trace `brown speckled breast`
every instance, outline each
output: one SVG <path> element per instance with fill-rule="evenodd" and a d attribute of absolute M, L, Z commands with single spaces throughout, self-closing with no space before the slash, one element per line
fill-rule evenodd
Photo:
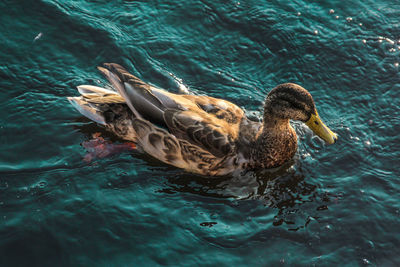
<path fill-rule="evenodd" d="M 291 159 L 294 155 L 297 149 L 297 137 L 295 132 L 289 123 L 285 130 L 280 129 L 278 132 L 273 129 L 268 129 L 269 131 L 264 130 L 255 143 L 251 149 L 251 156 L 250 163 L 253 168 L 271 168 L 279 166 L 283 164 L 287 161 Z"/>

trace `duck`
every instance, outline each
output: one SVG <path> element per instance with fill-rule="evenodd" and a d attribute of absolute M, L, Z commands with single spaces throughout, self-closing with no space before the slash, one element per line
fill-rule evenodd
<path fill-rule="evenodd" d="M 112 89 L 89 85 L 76 86 L 81 96 L 68 97 L 69 102 L 83 115 L 99 124 L 122 139 L 135 143 L 141 150 L 160 161 L 192 173 L 208 176 L 222 176 L 244 171 L 277 168 L 293 158 L 297 150 L 297 138 L 295 130 L 290 124 L 290 120 L 303 122 L 319 137 L 328 144 L 334 144 L 339 137 L 324 124 L 319 116 L 312 96 L 306 89 L 294 83 L 281 84 L 272 89 L 265 98 L 262 120 L 255 120 L 247 117 L 243 109 L 229 101 L 204 95 L 180 94 L 172 93 L 149 84 L 130 73 L 121 65 L 114 63 L 105 63 L 97 68 L 111 84 Z"/>

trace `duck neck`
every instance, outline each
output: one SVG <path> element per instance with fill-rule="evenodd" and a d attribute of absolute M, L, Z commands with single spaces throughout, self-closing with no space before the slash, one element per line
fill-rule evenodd
<path fill-rule="evenodd" d="M 253 155 L 255 155 L 254 162 L 257 163 L 258 167 L 269 168 L 280 166 L 293 157 L 297 149 L 297 137 L 295 131 L 291 126 L 288 119 L 283 119 L 275 117 L 271 115 L 266 116 L 264 115 L 263 129 L 257 139 L 256 146 L 253 151 Z"/>
<path fill-rule="evenodd" d="M 263 128 L 267 133 L 276 132 L 281 132 L 291 128 L 289 121 L 289 117 L 286 113 L 283 107 L 282 107 L 278 105 L 272 100 L 268 96 L 267 98 L 264 106 L 263 121 Z"/>
<path fill-rule="evenodd" d="M 263 132 L 271 133 L 275 132 L 278 133 L 286 130 L 290 128 L 291 128 L 289 121 L 289 119 L 285 119 L 279 118 L 270 114 L 264 114 L 263 123 Z"/>

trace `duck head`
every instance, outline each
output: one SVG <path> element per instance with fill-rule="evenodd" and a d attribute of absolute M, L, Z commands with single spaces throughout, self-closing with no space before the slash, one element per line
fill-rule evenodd
<path fill-rule="evenodd" d="M 280 121 L 289 121 L 289 119 L 301 121 L 305 123 L 313 132 L 328 144 L 332 144 L 336 142 L 338 136 L 330 130 L 322 121 L 319 116 L 312 97 L 308 91 L 299 85 L 292 83 L 286 83 L 277 86 L 269 93 L 265 101 L 264 112 L 264 125 L 268 122 L 274 122 L 276 125 Z"/>

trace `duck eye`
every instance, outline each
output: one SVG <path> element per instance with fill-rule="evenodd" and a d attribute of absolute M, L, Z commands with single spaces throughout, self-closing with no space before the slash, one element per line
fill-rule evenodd
<path fill-rule="evenodd" d="M 320 124 L 316 121 L 313 122 L 317 125 L 318 125 Z"/>

